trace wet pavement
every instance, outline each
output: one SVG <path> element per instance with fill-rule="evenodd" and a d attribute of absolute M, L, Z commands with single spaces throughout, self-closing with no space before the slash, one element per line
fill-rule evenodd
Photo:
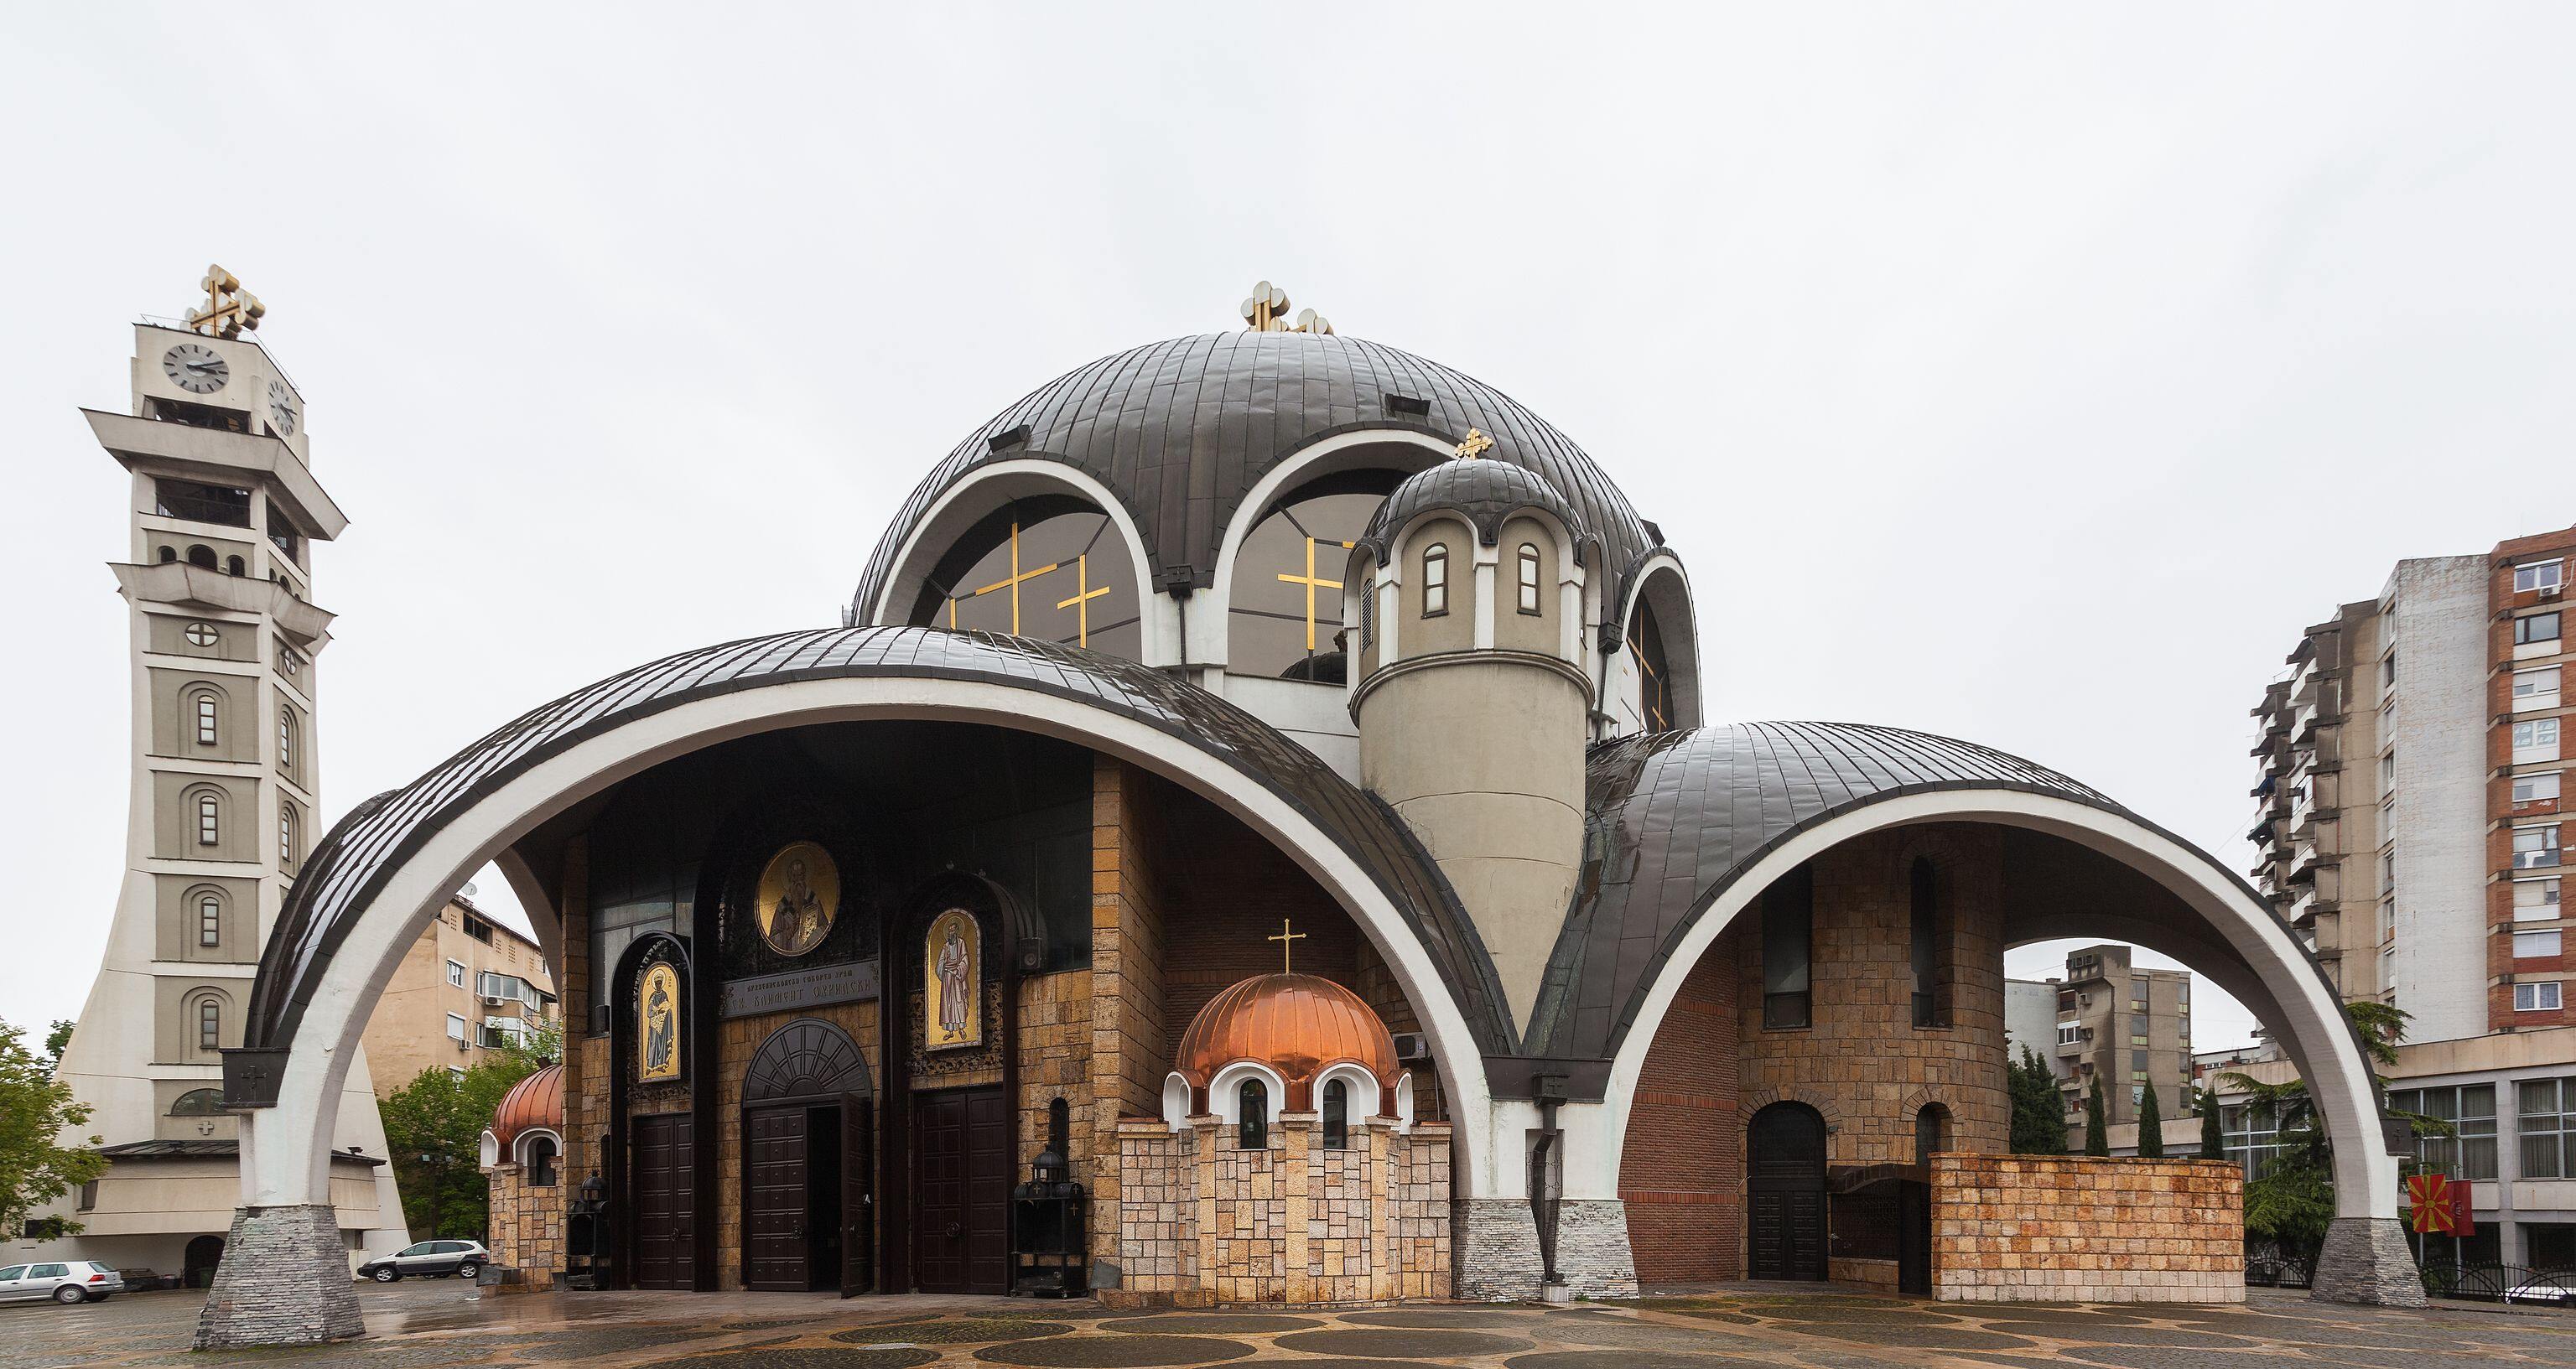
<path fill-rule="evenodd" d="M 247 1364 L 405 1369 L 577 1363 L 591 1369 L 1110 1369 L 1175 1369 L 1287 1360 L 1311 1369 L 1741 1369 L 1773 1365 L 1795 1369 L 2014 1369 L 2092 1365 L 2123 1369 L 2269 1369 L 2270 1365 L 2414 1369 L 2474 1363 L 2576 1367 L 2576 1313 L 2449 1309 L 2403 1312 L 2316 1304 L 2299 1295 L 2258 1293 L 2244 1306 L 2030 1305 L 1975 1306 L 1737 1285 L 1686 1296 L 1558 1308 L 1482 1305 L 1333 1310 L 1298 1307 L 1225 1312 L 1111 1313 L 1091 1303 L 936 1297 L 836 1299 L 824 1294 L 556 1294 L 478 1298 L 471 1287 L 444 1280 L 359 1287 L 369 1338 L 328 1347 L 201 1354 L 186 1351 L 201 1296 L 188 1293 L 134 1294 L 78 1309 L 31 1303 L 0 1307 L 0 1369 Z"/>

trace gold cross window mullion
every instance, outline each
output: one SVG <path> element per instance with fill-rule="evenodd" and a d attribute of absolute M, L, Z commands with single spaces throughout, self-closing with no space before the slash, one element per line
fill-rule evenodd
<path fill-rule="evenodd" d="M 1051 562 L 1044 566 L 1023 572 L 1020 567 L 1020 526 L 1015 522 L 1011 525 L 1010 546 L 1011 576 L 976 589 L 970 597 L 977 597 L 1007 588 L 1010 592 L 1012 620 L 1011 635 L 1022 635 L 1019 584 L 1058 569 L 1061 562 Z M 954 606 L 952 601 L 951 620 L 954 625 Z"/>
<path fill-rule="evenodd" d="M 1318 588 L 1341 589 L 1344 582 L 1320 578 L 1317 574 L 1315 550 L 1319 539 L 1310 535 L 1305 537 L 1305 572 L 1303 576 L 1284 573 L 1277 574 L 1278 581 L 1305 586 L 1304 614 L 1306 651 L 1310 654 L 1316 650 L 1316 592 Z M 1351 541 L 1341 541 L 1336 544 L 1348 550 L 1355 545 Z"/>
<path fill-rule="evenodd" d="M 1094 588 L 1087 585 L 1087 553 L 1077 556 L 1077 593 L 1070 598 L 1057 602 L 1057 609 L 1076 608 L 1078 615 L 1078 634 L 1077 645 L 1087 647 L 1088 619 L 1088 601 L 1105 596 L 1110 592 L 1108 586 Z"/>

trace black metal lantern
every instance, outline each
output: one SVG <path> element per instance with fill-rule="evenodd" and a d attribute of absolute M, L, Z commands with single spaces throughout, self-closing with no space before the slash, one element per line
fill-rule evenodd
<path fill-rule="evenodd" d="M 1078 1297 L 1087 1293 L 1087 1194 L 1083 1185 L 1070 1180 L 1068 1163 L 1062 1152 L 1051 1144 L 1034 1159 L 1032 1179 L 1014 1189 L 1015 1266 L 1012 1292 L 1023 1296 Z"/>
<path fill-rule="evenodd" d="M 601 1271 L 611 1249 L 607 1186 L 595 1170 L 578 1188 L 579 1196 L 569 1203 L 565 1233 L 565 1282 L 570 1289 L 595 1290 L 601 1287 Z"/>

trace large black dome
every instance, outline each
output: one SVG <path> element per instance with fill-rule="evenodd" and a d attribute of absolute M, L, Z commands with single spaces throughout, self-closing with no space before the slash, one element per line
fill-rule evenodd
<path fill-rule="evenodd" d="M 1213 585 L 1220 543 L 1240 504 L 1270 468 L 1318 440 L 1365 429 L 1419 432 L 1453 444 L 1477 429 L 1494 439 L 1484 458 L 1525 467 L 1562 493 L 1600 543 L 1614 592 L 1658 543 L 1623 494 L 1583 449 L 1510 397 L 1455 370 L 1384 345 L 1338 335 L 1239 331 L 1179 338 L 1104 357 L 1036 390 L 970 434 L 913 491 L 878 542 L 853 602 L 857 621 L 867 623 L 906 538 L 946 490 L 981 465 L 1029 458 L 1064 462 L 1095 478 L 1125 504 L 1144 544 L 1152 583 L 1181 566 L 1199 588 Z"/>

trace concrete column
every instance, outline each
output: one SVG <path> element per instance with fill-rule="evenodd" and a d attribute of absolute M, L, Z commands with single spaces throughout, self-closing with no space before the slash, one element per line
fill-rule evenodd
<path fill-rule="evenodd" d="M 195 1335 L 194 1349 L 211 1350 L 337 1342 L 362 1336 L 363 1325 L 333 1206 L 320 1204 L 238 1208 Z"/>
<path fill-rule="evenodd" d="M 2427 1301 L 2418 1269 L 2398 1220 L 2393 1218 L 2340 1216 L 2332 1220 L 2316 1264 L 2311 1294 L 2314 1300 L 2382 1306 L 2423 1307 Z"/>

